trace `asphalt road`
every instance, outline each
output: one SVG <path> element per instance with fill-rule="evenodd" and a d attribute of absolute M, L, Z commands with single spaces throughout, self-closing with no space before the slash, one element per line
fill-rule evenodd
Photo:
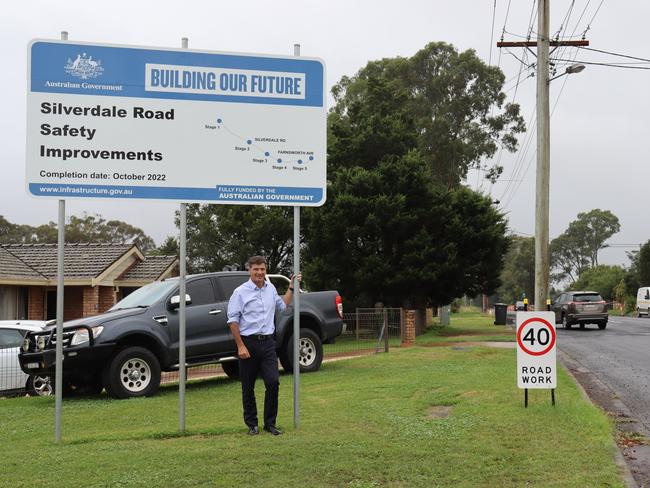
<path fill-rule="evenodd" d="M 650 319 L 646 318 L 612 317 L 605 330 L 599 330 L 596 325 L 588 324 L 584 330 L 574 325 L 572 329 L 564 329 L 558 324 L 558 348 L 583 367 L 589 370 L 616 395 L 621 402 L 625 404 L 636 419 L 645 427 L 646 435 L 650 435 Z"/>

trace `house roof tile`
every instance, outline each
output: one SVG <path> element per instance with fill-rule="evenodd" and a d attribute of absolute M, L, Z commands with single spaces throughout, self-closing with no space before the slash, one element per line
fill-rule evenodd
<path fill-rule="evenodd" d="M 46 277 L 35 270 L 5 249 L 0 246 L 0 276 L 4 279 L 27 279 L 46 280 Z"/>
<path fill-rule="evenodd" d="M 65 245 L 64 252 L 65 278 L 90 279 L 96 277 L 134 246 L 127 244 L 107 244 L 71 243 Z M 57 244 L 12 244 L 0 246 L 4 250 L 45 277 L 52 279 L 56 278 L 57 272 Z M 0 275 L 4 276 L 4 269 L 1 270 Z"/>
<path fill-rule="evenodd" d="M 144 260 L 137 263 L 122 275 L 119 279 L 122 280 L 156 280 L 177 260 L 177 256 L 169 256 L 147 255 Z"/>

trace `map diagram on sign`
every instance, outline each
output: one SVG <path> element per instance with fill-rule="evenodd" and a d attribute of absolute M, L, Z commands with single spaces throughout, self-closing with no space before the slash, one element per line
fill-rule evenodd
<path fill-rule="evenodd" d="M 217 117 L 215 123 L 205 125 L 205 129 L 217 131 L 220 136 L 228 137 L 232 142 L 232 151 L 246 157 L 251 164 L 266 165 L 272 170 L 279 171 L 308 171 L 310 164 L 315 162 L 314 152 L 289 146 L 290 142 L 286 138 L 271 136 L 250 136 L 246 137 L 233 131 L 221 117 Z"/>

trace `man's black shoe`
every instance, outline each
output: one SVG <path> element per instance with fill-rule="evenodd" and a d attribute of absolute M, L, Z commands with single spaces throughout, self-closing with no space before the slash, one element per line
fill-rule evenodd
<path fill-rule="evenodd" d="M 253 427 L 249 427 L 248 434 L 249 435 L 253 436 L 254 435 L 258 435 L 259 433 L 259 431 L 258 426 L 251 426 Z"/>
<path fill-rule="evenodd" d="M 280 435 L 283 433 L 279 430 L 273 425 L 270 426 L 264 426 L 264 428 L 263 429 L 268 432 L 275 436 Z"/>

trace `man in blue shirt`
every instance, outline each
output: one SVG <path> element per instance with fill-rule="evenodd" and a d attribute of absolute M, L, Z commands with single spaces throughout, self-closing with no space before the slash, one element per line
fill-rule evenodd
<path fill-rule="evenodd" d="M 228 305 L 228 323 L 237 345 L 239 361 L 239 369 L 242 386 L 243 416 L 250 436 L 259 434 L 257 411 L 254 389 L 258 373 L 262 376 L 265 386 L 264 417 L 264 430 L 274 435 L 283 433 L 276 428 L 276 422 L 278 406 L 279 376 L 274 335 L 275 328 L 274 319 L 276 309 L 283 312 L 293 299 L 293 288 L 291 284 L 283 298 L 279 296 L 274 285 L 266 281 L 266 259 L 261 256 L 252 256 L 248 261 L 250 279 L 234 290 Z"/>

